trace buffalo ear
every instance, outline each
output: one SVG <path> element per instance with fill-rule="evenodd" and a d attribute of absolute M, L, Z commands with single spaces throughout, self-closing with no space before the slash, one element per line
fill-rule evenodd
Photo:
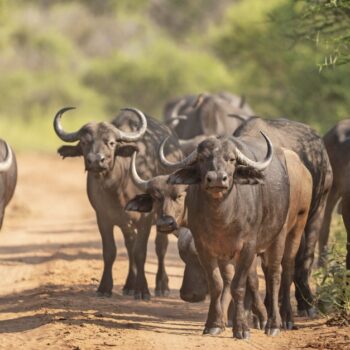
<path fill-rule="evenodd" d="M 140 194 L 142 195 L 137 195 L 126 204 L 125 209 L 127 211 L 147 212 L 151 212 L 153 207 L 153 201 L 152 197 L 148 194 Z"/>
<path fill-rule="evenodd" d="M 69 157 L 78 157 L 83 155 L 82 152 L 81 148 L 79 144 L 78 144 L 74 146 L 70 146 L 66 145 L 60 147 L 57 152 L 60 153 L 58 154 L 64 158 Z"/>
<path fill-rule="evenodd" d="M 260 171 L 248 166 L 238 165 L 235 172 L 234 177 L 234 182 L 238 184 L 244 185 L 245 184 L 251 185 L 260 184 L 264 183 L 264 174 Z"/>
<path fill-rule="evenodd" d="M 131 157 L 134 152 L 138 152 L 139 150 L 139 149 L 136 143 L 130 143 L 123 145 L 122 143 L 119 147 L 117 146 L 116 152 L 116 156 L 127 157 Z"/>
<path fill-rule="evenodd" d="M 178 170 L 169 176 L 167 182 L 169 184 L 184 184 L 186 185 L 197 184 L 201 182 L 201 179 L 196 168 L 197 167 L 191 166 L 189 167 L 183 168 Z"/>

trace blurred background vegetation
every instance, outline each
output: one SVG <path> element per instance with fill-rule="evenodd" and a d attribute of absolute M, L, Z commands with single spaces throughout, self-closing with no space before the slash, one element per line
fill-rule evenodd
<path fill-rule="evenodd" d="M 202 0 L 192 1 L 170 0 L 0 0 L 0 136 L 6 139 L 19 151 L 32 150 L 51 152 L 60 144 L 52 130 L 52 119 L 58 108 L 71 105 L 79 108 L 64 119 L 65 128 L 73 130 L 88 121 L 112 119 L 123 106 L 135 106 L 160 119 L 163 105 L 170 98 L 183 94 L 225 90 L 244 95 L 257 114 L 266 117 L 285 117 L 309 123 L 323 133 L 339 120 L 348 117 L 350 98 L 349 65 L 341 65 L 320 70 L 318 65 L 328 55 L 329 45 L 319 45 L 320 34 L 323 39 L 322 28 L 314 29 L 310 13 L 319 15 L 315 3 L 334 3 L 334 0 L 303 1 L 293 0 Z M 301 24 L 295 20 L 306 19 Z"/>

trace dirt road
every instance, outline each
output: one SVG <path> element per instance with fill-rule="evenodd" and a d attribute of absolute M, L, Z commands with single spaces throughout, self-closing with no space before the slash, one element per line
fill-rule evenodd
<path fill-rule="evenodd" d="M 93 212 L 89 205 L 85 191 L 85 176 L 82 163 L 79 159 L 62 161 L 57 156 L 31 155 L 21 155 L 19 159 L 20 173 L 16 195 L 9 208 L 0 239 L 0 349 L 144 349 L 237 349 L 350 349 L 350 328 L 341 329 L 326 327 L 324 319 L 309 321 L 297 319 L 298 331 L 283 332 L 278 338 L 267 338 L 262 332 L 253 330 L 251 341 L 237 341 L 231 338 L 231 330 L 227 329 L 220 337 L 201 336 L 208 303 L 190 304 L 181 301 L 178 297 L 183 265 L 178 256 L 175 239 L 171 238 L 167 259 L 167 269 L 170 278 L 171 296 L 166 298 L 154 298 L 149 302 L 137 301 L 121 295 L 121 289 L 127 273 L 127 258 L 121 235 L 116 229 L 118 255 L 114 270 L 114 295 L 110 298 L 96 298 L 95 293 L 102 270 L 102 263 L 100 241 Z M 153 234 L 150 239 L 146 269 L 149 286 L 154 289 L 156 262 Z"/>

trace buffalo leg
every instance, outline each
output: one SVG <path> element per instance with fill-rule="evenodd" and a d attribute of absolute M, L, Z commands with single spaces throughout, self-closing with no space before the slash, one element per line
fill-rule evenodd
<path fill-rule="evenodd" d="M 167 250 L 168 244 L 168 235 L 157 232 L 155 243 L 156 248 L 156 252 L 158 260 L 158 269 L 156 277 L 156 287 L 155 292 L 156 296 L 165 296 L 169 295 L 170 291 L 168 284 L 168 277 L 165 268 L 165 255 Z"/>
<path fill-rule="evenodd" d="M 314 258 L 314 253 L 322 225 L 327 202 L 327 198 L 333 182 L 333 178 L 331 170 L 329 170 L 326 176 L 324 186 L 324 192 L 318 206 L 317 210 L 310 215 L 309 216 L 296 258 L 295 267 L 295 275 L 294 280 L 296 293 L 295 294 L 297 301 L 298 315 L 307 315 L 310 317 L 314 317 L 316 312 L 313 306 L 313 295 L 309 283 L 309 279 Z"/>
<path fill-rule="evenodd" d="M 334 185 L 330 192 L 327 200 L 325 212 L 321 230 L 320 229 L 319 244 L 319 255 L 318 266 L 322 267 L 326 265 L 325 264 L 327 259 L 327 255 L 328 249 L 327 245 L 329 237 L 330 227 L 332 216 L 333 211 L 336 204 L 340 197 L 340 195 Z"/>
<path fill-rule="evenodd" d="M 137 271 L 133 251 L 134 253 L 134 246 L 136 238 L 136 235 L 133 229 L 129 228 L 130 227 L 124 228 L 123 226 L 122 231 L 124 238 L 125 244 L 127 251 L 129 263 L 129 266 L 127 278 L 123 288 L 123 295 L 131 295 L 133 296 L 135 292 L 135 287 Z"/>
<path fill-rule="evenodd" d="M 294 324 L 293 315 L 290 298 L 290 288 L 293 281 L 295 269 L 295 259 L 300 243 L 304 228 L 306 223 L 307 217 L 307 211 L 298 214 L 297 220 L 294 226 L 290 231 L 287 236 L 285 245 L 284 254 L 282 262 L 282 279 L 280 292 L 281 296 L 281 312 L 282 322 L 283 328 L 289 330 L 293 329 Z"/>
<path fill-rule="evenodd" d="M 205 253 L 204 255 L 206 258 L 201 260 L 202 265 L 206 273 L 207 278 L 210 297 L 210 304 L 207 318 L 203 334 L 213 335 L 217 335 L 221 333 L 224 329 L 224 320 L 221 302 L 221 295 L 223 288 L 223 282 L 218 264 L 217 258 L 209 258 Z"/>
<path fill-rule="evenodd" d="M 266 308 L 261 298 L 259 291 L 259 281 L 257 271 L 257 257 L 255 257 L 254 261 L 250 269 L 247 281 L 247 288 L 246 295 L 250 294 L 252 301 L 251 306 L 254 316 L 253 316 L 256 321 L 254 326 L 258 329 L 264 329 L 266 325 L 267 321 L 267 315 Z M 246 298 L 247 300 L 247 295 Z"/>
<path fill-rule="evenodd" d="M 344 223 L 347 233 L 347 248 L 346 263 L 346 267 L 349 271 L 350 269 L 350 194 L 345 194 L 347 195 L 343 196 L 342 203 L 342 215 Z"/>
<path fill-rule="evenodd" d="M 134 256 L 137 269 L 136 283 L 135 288 L 135 299 L 150 300 L 150 294 L 145 274 L 145 266 L 147 251 L 147 245 L 151 227 L 151 217 L 140 221 L 138 224 L 138 231 L 135 242 L 134 247 Z"/>
<path fill-rule="evenodd" d="M 114 225 L 111 224 L 106 220 L 97 216 L 97 221 L 102 240 L 104 267 L 102 278 L 99 286 L 97 291 L 98 295 L 103 296 L 111 296 L 112 292 L 113 284 L 112 269 L 116 256 L 116 247 L 114 238 L 113 229 Z"/>
<path fill-rule="evenodd" d="M 274 242 L 270 247 L 264 254 L 264 259 L 266 266 L 266 286 L 267 294 L 268 316 L 268 321 L 266 326 L 265 333 L 270 336 L 274 336 L 279 334 L 281 326 L 282 326 L 281 317 L 279 310 L 279 294 L 281 283 L 281 264 L 283 256 L 285 246 L 286 234 L 286 227 L 283 230 Z"/>
<path fill-rule="evenodd" d="M 228 319 L 229 315 L 229 307 L 232 300 L 231 292 L 230 290 L 232 279 L 234 274 L 234 270 L 233 263 L 228 262 L 224 261 L 219 261 L 219 266 L 222 278 L 223 278 L 223 291 L 221 297 L 221 304 L 223 315 L 224 321 L 226 325 L 232 326 L 232 319 Z"/>
<path fill-rule="evenodd" d="M 295 273 L 294 280 L 296 288 L 295 294 L 298 306 L 298 314 L 301 316 L 305 316 L 314 317 L 315 313 L 315 309 L 313 306 L 313 294 L 309 284 L 309 280 L 311 273 L 315 249 L 318 238 L 318 234 L 322 223 L 321 219 L 323 216 L 325 205 L 320 205 L 316 213 L 310 218 L 306 225 L 304 234 L 301 240 L 301 243 L 295 261 Z"/>
<path fill-rule="evenodd" d="M 231 292 L 234 303 L 233 331 L 234 337 L 240 339 L 248 339 L 250 335 L 249 327 L 247 321 L 244 304 L 246 292 L 246 288 L 248 275 L 255 256 L 255 247 L 251 244 L 246 243 L 240 252 L 238 261 L 236 262 L 235 269 L 235 273 L 231 285 Z"/>

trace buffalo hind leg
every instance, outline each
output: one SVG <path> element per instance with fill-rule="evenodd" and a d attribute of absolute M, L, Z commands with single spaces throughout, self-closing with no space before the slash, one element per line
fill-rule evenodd
<path fill-rule="evenodd" d="M 346 267 L 349 271 L 350 269 L 350 194 L 347 194 L 343 196 L 342 203 L 342 215 L 344 223 L 347 233 L 347 248 L 346 263 Z"/>
<path fill-rule="evenodd" d="M 251 308 L 253 313 L 254 325 L 256 329 L 261 329 L 261 330 L 265 329 L 267 322 L 267 313 L 266 308 L 263 302 L 259 292 L 259 281 L 257 271 L 257 257 L 255 257 L 254 261 L 251 266 L 247 280 L 247 288 L 246 295 L 250 294 L 252 300 L 251 304 Z M 247 295 L 246 298 L 247 300 Z"/>
<path fill-rule="evenodd" d="M 147 218 L 144 218 L 139 221 L 137 226 L 138 228 L 136 238 L 134 245 L 134 256 L 137 269 L 136 283 L 135 288 L 135 292 L 134 296 L 136 300 L 137 299 L 150 300 L 151 296 L 148 287 L 148 285 L 145 274 L 145 266 L 147 251 L 147 246 L 150 233 L 151 225 L 151 221 L 152 217 Z"/>
<path fill-rule="evenodd" d="M 116 256 L 116 248 L 113 231 L 114 226 L 102 218 L 97 215 L 97 221 L 102 240 L 104 267 L 103 274 L 97 292 L 98 296 L 105 296 L 109 297 L 112 293 L 113 285 L 112 269 Z"/>
<path fill-rule="evenodd" d="M 290 298 L 290 289 L 293 282 L 295 270 L 295 258 L 299 248 L 301 239 L 306 222 L 308 210 L 299 213 L 297 219 L 294 226 L 287 235 L 282 263 L 282 278 L 280 291 L 281 301 L 281 309 L 280 309 L 282 320 L 282 325 L 284 329 L 291 330 L 294 328 L 294 322 L 293 315 Z"/>
<path fill-rule="evenodd" d="M 328 245 L 327 247 L 329 237 L 330 227 L 333 212 L 334 208 L 340 197 L 340 196 L 335 186 L 333 186 L 328 196 L 327 202 L 322 225 L 320 232 L 319 241 L 319 248 L 318 267 L 324 267 L 327 261 Z M 322 217 L 319 219 L 322 220 Z"/>
<path fill-rule="evenodd" d="M 167 250 L 168 244 L 168 235 L 157 232 L 155 243 L 156 248 L 156 252 L 158 260 L 158 269 L 156 277 L 156 283 L 155 296 L 168 296 L 170 293 L 169 285 L 168 284 L 169 280 L 165 268 L 165 255 Z"/>

